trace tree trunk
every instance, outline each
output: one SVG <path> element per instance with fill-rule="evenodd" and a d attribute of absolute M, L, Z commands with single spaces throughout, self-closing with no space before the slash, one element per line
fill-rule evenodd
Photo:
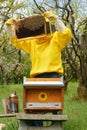
<path fill-rule="evenodd" d="M 6 77 L 4 77 L 3 80 L 3 84 L 6 85 L 8 84 L 8 81 Z"/>
<path fill-rule="evenodd" d="M 79 101 L 83 102 L 86 101 L 87 101 L 87 87 L 86 87 L 82 85 L 81 84 L 78 88 L 78 97 Z"/>

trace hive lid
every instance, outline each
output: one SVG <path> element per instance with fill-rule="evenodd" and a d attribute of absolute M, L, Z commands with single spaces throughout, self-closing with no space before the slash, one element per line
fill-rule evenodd
<path fill-rule="evenodd" d="M 59 77 L 61 78 L 28 78 L 24 77 L 23 85 L 26 86 L 57 86 L 64 87 L 64 85 L 63 76 Z"/>

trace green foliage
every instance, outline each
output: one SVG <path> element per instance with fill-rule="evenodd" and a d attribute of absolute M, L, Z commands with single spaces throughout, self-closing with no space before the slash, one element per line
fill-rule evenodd
<path fill-rule="evenodd" d="M 30 70 L 30 65 L 29 67 L 27 61 L 25 65 L 25 62 L 23 64 L 23 58 L 25 61 L 24 57 L 25 54 L 24 53 L 20 53 L 19 50 L 12 46 L 10 42 L 10 38 L 9 40 L 8 38 L 5 22 L 10 18 L 14 17 L 19 18 L 23 15 L 21 10 L 25 7 L 25 2 L 23 2 L 16 0 L 6 0 L 8 1 L 1 0 L 0 3 L 0 35 L 1 33 L 0 38 L 0 78 L 1 76 L 0 80 L 0 84 L 6 84 L 11 83 L 16 81 L 16 83 L 22 82 L 21 81 L 21 77 L 27 72 L 25 72 L 27 68 L 28 73 Z M 16 80 L 15 78 L 16 76 Z M 29 73 L 28 74 L 29 76 Z"/>

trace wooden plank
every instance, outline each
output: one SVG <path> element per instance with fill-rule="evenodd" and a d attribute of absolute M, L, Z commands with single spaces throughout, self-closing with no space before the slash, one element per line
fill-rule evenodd
<path fill-rule="evenodd" d="M 34 82 L 40 81 L 41 82 L 46 81 L 44 82 L 49 81 L 61 81 L 61 78 L 26 78 L 26 81 L 36 81 Z"/>
<path fill-rule="evenodd" d="M 51 108 L 53 107 L 49 108 L 51 107 L 45 108 L 47 107 L 41 107 L 43 108 L 39 107 L 35 108 L 36 107 L 26 108 L 24 106 L 24 111 L 41 111 L 39 112 L 43 111 L 47 111 L 46 110 L 50 112 L 50 111 L 54 111 L 55 110 L 56 111 L 61 110 L 61 112 L 63 108 Z"/>
<path fill-rule="evenodd" d="M 22 38 L 18 39 L 15 40 L 18 42 L 26 40 L 38 39 L 42 38 L 40 39 L 45 38 L 46 40 L 47 35 L 46 34 L 42 34 L 42 35 L 35 36 Z"/>
<path fill-rule="evenodd" d="M 47 120 L 60 121 L 66 121 L 68 119 L 67 115 L 58 115 L 44 114 L 31 114 L 23 113 L 19 113 L 16 115 L 17 119 L 22 120 Z"/>
<path fill-rule="evenodd" d="M 12 114 L 0 114 L 0 118 L 11 117 L 16 117 L 16 113 Z"/>

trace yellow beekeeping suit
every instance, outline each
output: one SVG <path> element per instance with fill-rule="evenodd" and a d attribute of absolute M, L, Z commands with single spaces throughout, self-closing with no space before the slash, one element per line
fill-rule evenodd
<path fill-rule="evenodd" d="M 61 58 L 61 50 L 67 45 L 70 40 L 72 36 L 70 29 L 66 28 L 61 32 L 59 32 L 57 31 L 52 34 L 50 34 L 46 36 L 40 38 L 36 38 L 34 37 L 30 39 L 31 38 L 19 39 L 15 38 L 11 38 L 11 41 L 14 46 L 30 54 L 32 63 L 32 67 L 30 75 L 33 77 L 39 74 L 46 72 L 52 72 L 63 73 L 63 70 Z"/>

